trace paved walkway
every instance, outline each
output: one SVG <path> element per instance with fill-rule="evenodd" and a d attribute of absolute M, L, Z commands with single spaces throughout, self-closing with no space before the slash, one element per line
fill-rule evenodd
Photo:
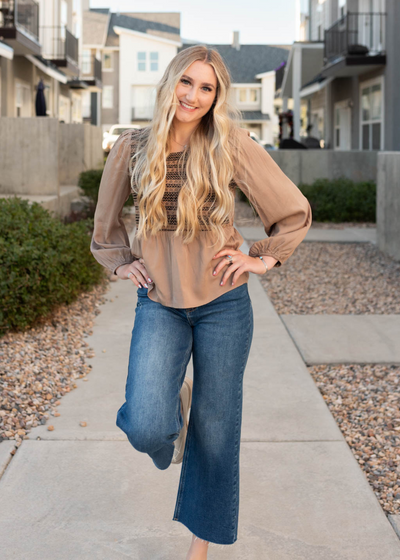
<path fill-rule="evenodd" d="M 310 365 L 324 363 L 383 363 L 400 364 L 400 315 L 332 315 L 328 314 L 308 315 L 295 315 L 289 314 L 280 316 L 306 364 Z M 317 228 L 309 230 L 304 241 L 311 242 L 345 243 L 350 242 L 370 242 L 376 244 L 376 228 L 355 228 L 333 229 L 321 229 Z M 258 227 L 237 227 L 244 239 L 261 239 L 266 235 L 263 229 Z"/>
<path fill-rule="evenodd" d="M 343 243 L 366 242 L 370 242 L 376 245 L 376 228 L 366 228 L 350 227 L 352 228 L 334 229 L 325 229 L 319 228 L 309 229 L 303 242 L 339 242 Z M 237 228 L 245 239 L 261 239 L 266 237 L 265 230 L 261 227 L 246 227 L 242 226 Z"/>
<path fill-rule="evenodd" d="M 78 388 L 64 396 L 58 409 L 62 415 L 51 419 L 55 431 L 49 432 L 46 425 L 35 427 L 9 462 L 12 441 L 0 443 L 0 460 L 5 471 L 0 481 L 0 536 L 2 560 L 120 560 L 128 558 L 140 560 L 184 560 L 190 541 L 190 532 L 180 523 L 172 520 L 181 465 L 172 465 L 165 471 L 157 470 L 148 456 L 135 450 L 115 424 L 116 411 L 123 402 L 130 338 L 136 302 L 136 290 L 130 282 L 119 280 L 110 285 L 107 301 L 96 318 L 92 336 L 86 340 L 96 350 L 88 383 L 77 379 Z M 209 559 L 229 560 L 399 560 L 400 542 L 311 377 L 285 326 L 270 302 L 256 275 L 250 274 L 249 286 L 255 320 L 254 338 L 244 379 L 244 398 L 241 453 L 240 514 L 238 540 L 234 545 L 222 547 L 210 545 Z M 87 428 L 80 427 L 81 420 L 87 421 Z M 187 373 L 192 377 L 191 361 Z"/>
<path fill-rule="evenodd" d="M 299 350 L 304 360 L 308 365 L 326 363 L 366 363 L 377 364 L 381 363 L 400 364 L 400 315 L 337 315 L 332 314 L 306 315 L 288 315 L 280 316 Z"/>

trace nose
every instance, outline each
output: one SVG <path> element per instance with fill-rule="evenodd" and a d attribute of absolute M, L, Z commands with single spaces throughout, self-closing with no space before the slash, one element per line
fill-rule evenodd
<path fill-rule="evenodd" d="M 192 97 L 186 98 L 185 102 L 190 105 L 195 106 L 197 106 L 195 102 L 195 98 L 193 95 Z"/>

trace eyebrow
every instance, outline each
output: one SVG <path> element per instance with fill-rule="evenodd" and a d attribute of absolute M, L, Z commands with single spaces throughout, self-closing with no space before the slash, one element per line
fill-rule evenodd
<path fill-rule="evenodd" d="M 202 85 L 205 86 L 203 85 L 209 86 L 215 89 L 215 86 L 214 85 L 209 83 L 203 82 Z M 189 78 L 187 79 L 192 80 L 192 78 L 186 75 L 183 75 L 180 77 L 185 78 Z"/>

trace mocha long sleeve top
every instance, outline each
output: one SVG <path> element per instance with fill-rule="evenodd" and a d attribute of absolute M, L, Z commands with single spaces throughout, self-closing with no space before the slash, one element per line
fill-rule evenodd
<path fill-rule="evenodd" d="M 114 273 L 118 266 L 142 257 L 149 276 L 153 281 L 148 288 L 148 298 L 166 306 L 178 308 L 193 308 L 205 304 L 248 281 L 249 275 L 248 270 L 241 274 L 233 287 L 230 280 L 220 287 L 225 267 L 215 277 L 211 273 L 221 259 L 211 259 L 218 251 L 218 246 L 208 247 L 215 241 L 209 229 L 202 230 L 191 244 L 184 244 L 180 236 L 175 239 L 177 198 L 183 179 L 177 171 L 177 164 L 182 152 L 172 152 L 167 157 L 166 189 L 163 200 L 167 209 L 168 226 L 155 235 L 150 235 L 147 240 L 140 240 L 134 235 L 131 246 L 125 226 L 121 218 L 123 205 L 132 193 L 136 205 L 136 194 L 132 192 L 129 167 L 129 161 L 134 151 L 137 128 L 121 133 L 108 156 L 101 180 L 90 249 L 97 261 Z M 291 255 L 304 238 L 311 225 L 312 217 L 310 204 L 295 184 L 286 176 L 267 151 L 253 140 L 246 129 L 239 128 L 239 136 L 244 155 L 240 163 L 236 163 L 235 175 L 229 188 L 239 188 L 253 202 L 262 221 L 267 237 L 250 245 L 249 256 L 273 256 L 277 261 L 275 266 L 281 266 Z M 234 213 L 226 220 L 224 248 L 238 250 L 245 240 L 233 226 Z M 247 186 L 242 185 L 241 178 L 247 182 Z M 136 219 L 138 224 L 138 211 L 136 207 Z"/>

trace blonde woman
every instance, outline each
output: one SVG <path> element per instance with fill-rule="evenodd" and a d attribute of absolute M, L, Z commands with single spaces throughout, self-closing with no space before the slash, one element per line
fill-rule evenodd
<path fill-rule="evenodd" d="M 109 154 L 102 177 L 91 245 L 93 256 L 121 279 L 128 279 L 138 288 L 124 403 L 118 411 L 116 423 L 136 450 L 148 454 L 157 468 L 162 469 L 183 461 L 173 520 L 179 521 L 192 532 L 192 541 L 185 560 L 206 560 L 208 544 L 229 545 L 237 540 L 239 509 L 239 460 L 242 412 L 243 377 L 253 336 L 253 312 L 247 284 L 250 273 L 262 275 L 283 264 L 304 238 L 311 224 L 311 209 L 307 200 L 266 151 L 250 137 L 248 131 L 240 126 L 240 112 L 229 104 L 231 77 L 218 52 L 201 45 L 182 50 L 169 63 L 158 85 L 153 119 L 148 126 L 122 133 Z M 252 245 L 248 255 L 239 250 L 244 240 L 233 225 L 236 187 L 243 191 L 257 210 L 268 236 Z M 122 207 L 132 193 L 136 210 L 136 228 L 132 246 L 121 218 Z M 193 359 L 193 381 L 184 375 L 191 355 Z"/>

